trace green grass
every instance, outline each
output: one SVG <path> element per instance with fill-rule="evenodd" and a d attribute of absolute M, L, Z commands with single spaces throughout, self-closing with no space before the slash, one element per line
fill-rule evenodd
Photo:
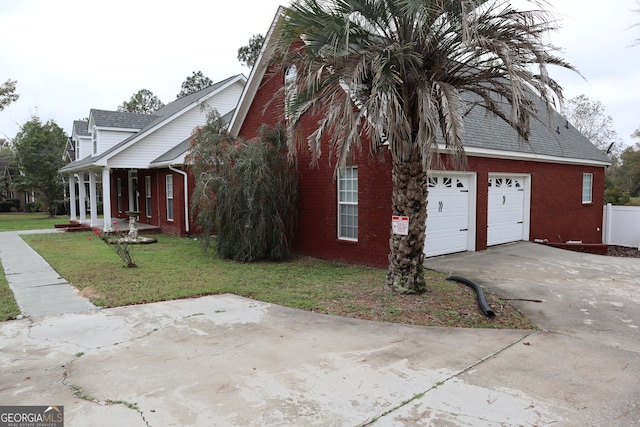
<path fill-rule="evenodd" d="M 20 314 L 20 310 L 14 298 L 11 290 L 4 274 L 4 271 L 2 268 L 2 264 L 0 262 L 0 270 L 3 274 L 0 274 L 0 321 L 4 321 L 6 320 L 13 319 Z"/>
<path fill-rule="evenodd" d="M 393 294 L 383 289 L 386 270 L 336 263 L 302 256 L 286 262 L 241 263 L 221 259 L 210 253 L 205 253 L 194 239 L 157 235 L 158 243 L 133 246 L 136 268 L 126 268 L 115 252 L 94 234 L 86 232 L 39 234 L 23 235 L 23 239 L 45 258 L 59 274 L 77 288 L 96 305 L 107 307 L 131 305 L 225 293 L 229 293 L 289 307 L 336 315 L 370 320 L 434 326 L 534 329 L 533 325 L 508 303 L 487 292 L 487 298 L 498 316 L 494 319 L 486 319 L 478 310 L 473 291 L 457 283 L 445 280 L 445 275 L 425 270 L 428 292 L 421 295 Z"/>
<path fill-rule="evenodd" d="M 134 246 L 134 258 L 138 268 L 128 268 L 104 242 L 90 233 L 69 233 L 23 236 L 24 240 L 43 256 L 57 272 L 80 290 L 89 287 L 101 294 L 93 299 L 94 304 L 107 307 L 137 304 L 223 293 L 230 293 L 296 308 L 318 309 L 318 300 L 338 298 L 344 293 L 344 284 L 348 282 L 371 283 L 382 283 L 385 271 L 304 258 L 282 263 L 262 262 L 248 264 L 224 260 L 203 252 L 198 243 L 191 239 L 158 235 L 158 243 Z"/>
<path fill-rule="evenodd" d="M 69 223 L 69 217 L 63 216 L 59 216 L 51 218 L 45 213 L 0 213 L 0 231 L 16 231 L 27 230 L 52 229 L 56 223 Z"/>

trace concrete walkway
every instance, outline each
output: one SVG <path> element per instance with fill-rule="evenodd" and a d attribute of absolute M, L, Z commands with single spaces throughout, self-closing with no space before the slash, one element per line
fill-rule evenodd
<path fill-rule="evenodd" d="M 23 315 L 31 317 L 39 317 L 72 313 L 78 313 L 97 309 L 89 300 L 79 296 L 75 288 L 64 279 L 36 252 L 21 239 L 20 234 L 40 234 L 58 232 L 55 230 L 37 230 L 33 231 L 0 232 L 0 260 L 4 269 L 7 280 Z"/>
<path fill-rule="evenodd" d="M 0 401 L 4 405 L 64 405 L 65 426 L 161 427 L 166 426 L 460 426 L 640 426 L 640 280 L 640 261 L 569 252 L 524 242 L 481 251 L 429 259 L 427 267 L 467 277 L 508 298 L 543 329 L 532 331 L 424 327 L 364 321 L 295 310 L 232 295 L 224 295 L 50 316 L 0 323 Z M 31 264 L 32 252 L 22 254 L 23 266 Z M 21 274 L 15 263 L 14 274 Z"/>

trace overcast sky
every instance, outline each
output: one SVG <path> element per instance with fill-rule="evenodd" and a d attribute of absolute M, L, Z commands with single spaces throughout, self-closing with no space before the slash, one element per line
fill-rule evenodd
<path fill-rule="evenodd" d="M 140 89 L 149 89 L 165 103 L 174 101 L 182 82 L 195 71 L 201 71 L 215 82 L 240 73 L 249 75 L 250 70 L 237 61 L 237 48 L 247 44 L 252 34 L 266 33 L 280 4 L 287 5 L 289 0 L 182 0 L 175 2 L 136 0 L 87 1 L 83 0 L 1 0 L 0 5 L 0 26 L 3 36 L 0 45 L 0 84 L 8 79 L 17 80 L 17 91 L 21 98 L 0 113 L 0 137 L 13 138 L 23 123 L 36 113 L 43 121 L 52 119 L 70 135 L 73 121 L 87 117 L 91 108 L 113 110 Z M 564 57 L 578 68 L 586 80 L 570 72 L 554 68 L 550 74 L 564 87 L 566 99 L 582 94 L 605 105 L 608 114 L 613 117 L 615 129 L 627 146 L 632 144 L 631 133 L 640 127 L 640 46 L 631 47 L 640 36 L 640 27 L 632 27 L 640 21 L 640 14 L 631 12 L 640 7 L 636 0 L 610 0 L 605 7 L 600 0 L 553 0 L 553 12 L 562 22 L 562 31 L 552 35 L 551 42 L 562 48 Z"/>

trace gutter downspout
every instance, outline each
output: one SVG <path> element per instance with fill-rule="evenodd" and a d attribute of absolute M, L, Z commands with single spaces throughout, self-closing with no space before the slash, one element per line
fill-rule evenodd
<path fill-rule="evenodd" d="M 186 172 L 175 168 L 170 165 L 167 167 L 172 171 L 180 174 L 183 176 L 184 186 L 184 209 L 185 223 L 186 237 L 190 236 L 189 217 L 189 206 L 188 183 L 188 176 Z"/>

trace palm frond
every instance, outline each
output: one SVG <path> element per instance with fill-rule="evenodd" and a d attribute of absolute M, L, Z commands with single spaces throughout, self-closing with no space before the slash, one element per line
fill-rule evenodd
<path fill-rule="evenodd" d="M 507 0 L 297 0 L 287 11 L 277 33 L 279 55 L 276 61 L 284 68 L 295 63 L 298 70 L 296 103 L 289 124 L 290 148 L 294 152 L 303 145 L 299 129 L 303 117 L 310 114 L 318 118 L 316 130 L 306 140 L 306 148 L 311 151 L 313 162 L 317 163 L 325 145 L 337 167 L 343 166 L 353 151 L 362 149 L 361 135 L 368 135 L 371 152 L 376 152 L 387 142 L 393 158 L 398 161 L 406 160 L 418 149 L 426 168 L 437 146 L 438 133 L 455 155 L 463 155 L 463 122 L 465 107 L 461 94 L 468 91 L 477 95 L 478 105 L 511 125 L 524 140 L 528 140 L 530 120 L 537 114 L 533 97 L 539 97 L 548 105 L 562 100 L 562 88 L 549 76 L 548 65 L 575 70 L 556 53 L 557 49 L 544 41 L 547 34 L 558 26 L 545 9 L 546 1 L 534 1 L 532 10 L 515 10 Z M 290 50 L 297 40 L 299 48 Z"/>

